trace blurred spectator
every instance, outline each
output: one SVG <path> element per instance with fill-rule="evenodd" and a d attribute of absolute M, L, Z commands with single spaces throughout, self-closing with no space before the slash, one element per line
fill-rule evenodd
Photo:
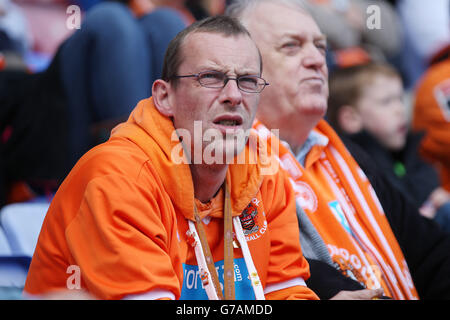
<path fill-rule="evenodd" d="M 61 44 L 48 69 L 41 73 L 33 74 L 9 71 L 0 72 L 0 104 L 2 108 L 0 115 L 0 132 L 2 139 L 0 146 L 0 183 L 5 191 L 0 196 L 3 200 L 1 204 L 8 202 L 8 194 L 13 190 L 14 182 L 25 181 L 61 180 L 78 158 L 92 146 L 106 140 L 112 127 L 127 116 L 138 101 L 151 95 L 151 83 L 160 76 L 162 63 L 167 44 L 181 30 L 186 26 L 185 20 L 173 9 L 156 7 L 148 13 L 137 18 L 127 6 L 120 3 L 104 2 L 95 6 L 86 13 L 81 28 Z M 24 193 L 24 188 L 19 188 L 20 199 L 26 198 L 26 194 L 32 196 L 35 189 Z"/>
<path fill-rule="evenodd" d="M 396 4 L 401 24 L 402 23 L 405 36 L 403 49 L 398 62 L 404 77 L 406 88 L 414 88 L 416 83 L 428 66 L 432 57 L 450 43 L 450 0 L 435 0 L 431 1 L 413 0 L 397 0 Z"/>
<path fill-rule="evenodd" d="M 128 8 L 120 3 L 104 2 L 94 7 L 87 12 L 81 28 L 60 47 L 60 60 L 61 79 L 67 98 L 69 117 L 71 121 L 69 137 L 69 146 L 73 163 L 94 144 L 106 140 L 111 128 L 129 114 L 130 110 L 138 101 L 151 95 L 151 83 L 161 75 L 162 62 L 168 42 L 187 25 L 176 12 L 167 8 L 158 8 L 136 19 Z M 93 140 L 90 131 L 93 129 L 98 141 Z M 91 127 L 94 123 L 101 124 L 95 128 Z"/>
<path fill-rule="evenodd" d="M 61 179 L 67 169 L 68 161 L 66 112 L 62 90 L 55 63 L 45 72 L 31 73 L 21 70 L 8 70 L 0 72 L 0 135 L 0 207 L 7 203 L 26 201 L 37 195 L 50 194 L 55 185 L 55 180 Z"/>
<path fill-rule="evenodd" d="M 368 53 L 372 59 L 380 61 L 386 61 L 396 56 L 402 47 L 403 33 L 394 7 L 389 2 L 378 0 L 308 0 L 304 2 L 322 31 L 327 37 L 329 48 L 334 52 L 346 52 L 354 48 L 359 55 L 359 48 Z M 372 14 L 378 14 L 367 9 L 372 5 L 376 5 L 379 10 L 379 15 L 375 18 L 379 18 L 379 28 L 372 28 L 369 24 Z M 350 52 L 354 55 L 353 51 Z"/>
<path fill-rule="evenodd" d="M 226 4 L 226 0 L 186 0 L 185 3 L 186 7 L 190 10 L 196 19 L 199 20 L 208 16 L 218 15 L 219 14 L 223 14 L 225 9 Z"/>
<path fill-rule="evenodd" d="M 416 90 L 415 103 L 413 110 L 413 129 L 417 131 L 422 131 L 426 133 L 421 144 L 421 154 L 425 157 L 433 162 L 439 170 L 444 190 L 450 193 L 450 45 L 442 51 L 436 56 L 431 65 L 419 82 Z M 441 198 L 438 193 L 437 201 Z"/>
<path fill-rule="evenodd" d="M 450 193 L 445 193 L 440 187 L 439 175 L 430 163 L 424 161 L 419 154 L 418 149 L 422 136 L 409 131 L 408 119 L 405 105 L 403 101 L 404 92 L 400 74 L 391 66 L 378 63 L 370 63 L 337 70 L 330 74 L 330 93 L 328 113 L 328 119 L 338 133 L 347 137 L 364 149 L 386 175 L 392 185 L 396 186 L 413 203 L 418 207 L 423 215 L 430 217 L 437 215 L 442 216 L 446 221 L 450 216 Z M 450 233 L 450 223 L 442 227 Z M 437 222 L 442 221 L 440 216 Z"/>
<path fill-rule="evenodd" d="M 31 44 L 23 57 L 29 71 L 34 72 L 45 70 L 51 61 L 61 43 L 75 31 L 72 29 L 68 28 L 66 23 L 70 15 L 66 11 L 71 2 L 64 0 L 12 0 L 20 9 L 23 14 L 24 18 L 29 26 L 28 32 L 29 36 L 32 40 Z"/>
<path fill-rule="evenodd" d="M 6 65 L 9 69 L 20 70 L 26 70 L 27 66 L 20 52 L 17 52 L 14 43 L 4 31 L 0 30 L 0 70 L 6 68 Z"/>
<path fill-rule="evenodd" d="M 31 34 L 27 20 L 21 9 L 10 0 L 0 0 L 0 31 L 4 33 L 1 38 L 0 47 L 0 51 L 13 51 L 23 56 L 27 50 L 31 47 L 32 43 Z"/>

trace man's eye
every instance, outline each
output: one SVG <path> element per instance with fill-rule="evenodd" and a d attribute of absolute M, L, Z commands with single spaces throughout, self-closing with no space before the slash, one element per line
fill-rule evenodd
<path fill-rule="evenodd" d="M 239 80 L 242 83 L 248 84 L 255 85 L 258 83 L 257 78 L 253 77 L 240 77 Z"/>
<path fill-rule="evenodd" d="M 298 41 L 290 41 L 285 43 L 280 47 L 280 51 L 287 55 L 295 55 L 301 48 L 301 43 Z"/>
<path fill-rule="evenodd" d="M 224 75 L 220 73 L 211 72 L 209 73 L 202 73 L 200 76 L 201 79 L 223 79 Z"/>
<path fill-rule="evenodd" d="M 219 84 L 224 82 L 225 76 L 223 73 L 217 72 L 206 72 L 199 75 L 199 80 L 201 84 L 206 85 L 214 85 Z"/>
<path fill-rule="evenodd" d="M 259 82 L 262 81 L 258 78 L 256 77 L 246 76 L 242 76 L 244 77 L 239 77 L 239 87 L 244 90 L 253 90 L 257 89 L 260 85 L 263 85 Z"/>
<path fill-rule="evenodd" d="M 327 45 L 325 44 L 316 44 L 316 48 L 320 51 L 324 53 L 325 53 L 327 49 Z"/>
<path fill-rule="evenodd" d="M 292 48 L 300 45 L 300 43 L 296 41 L 290 41 L 292 42 L 288 42 L 282 45 L 283 48 Z"/>

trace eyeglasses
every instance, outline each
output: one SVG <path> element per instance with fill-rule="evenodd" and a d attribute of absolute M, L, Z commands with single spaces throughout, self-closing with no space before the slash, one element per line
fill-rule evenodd
<path fill-rule="evenodd" d="M 205 71 L 197 74 L 172 76 L 175 78 L 183 78 L 196 77 L 200 85 L 204 87 L 211 88 L 224 88 L 229 80 L 236 80 L 239 89 L 245 92 L 252 93 L 259 93 L 269 84 L 262 78 L 258 76 L 254 75 L 246 75 L 240 76 L 236 78 L 228 77 L 225 73 L 218 71 Z"/>

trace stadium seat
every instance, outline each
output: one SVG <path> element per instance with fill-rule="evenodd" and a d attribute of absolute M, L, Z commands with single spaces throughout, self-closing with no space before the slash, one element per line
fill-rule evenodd
<path fill-rule="evenodd" d="M 29 266 L 37 241 L 44 218 L 49 206 L 47 201 L 18 203 L 7 205 L 0 210 L 0 300 L 2 292 L 14 290 L 21 290 L 24 286 Z"/>

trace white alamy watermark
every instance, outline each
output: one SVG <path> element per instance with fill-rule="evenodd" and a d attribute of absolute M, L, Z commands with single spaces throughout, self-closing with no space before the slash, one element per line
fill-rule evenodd
<path fill-rule="evenodd" d="M 185 129 L 178 129 L 173 131 L 171 137 L 171 142 L 179 142 L 171 149 L 171 161 L 176 164 L 206 164 L 210 165 L 217 164 L 261 164 L 261 174 L 268 175 L 276 173 L 279 167 L 278 161 L 274 160 L 278 157 L 278 145 L 279 129 L 273 129 L 269 132 L 278 139 L 271 139 L 269 146 L 267 140 L 257 134 L 255 130 L 251 129 L 236 129 L 223 131 L 213 128 L 203 130 L 202 125 L 202 121 L 194 121 L 193 137 L 189 130 Z"/>
<path fill-rule="evenodd" d="M 379 6 L 377 5 L 369 5 L 366 10 L 366 13 L 368 16 L 366 20 L 366 27 L 370 30 L 377 30 L 381 29 L 381 10 Z"/>
<path fill-rule="evenodd" d="M 67 7 L 66 12 L 69 16 L 66 20 L 66 27 L 70 30 L 76 29 L 80 29 L 81 27 L 81 10 L 79 6 L 75 5 L 71 5 Z"/>
<path fill-rule="evenodd" d="M 67 267 L 66 273 L 71 275 L 67 277 L 66 284 L 67 289 L 72 290 L 77 290 L 81 289 L 81 271 L 79 266 L 77 265 L 71 265 Z"/>

